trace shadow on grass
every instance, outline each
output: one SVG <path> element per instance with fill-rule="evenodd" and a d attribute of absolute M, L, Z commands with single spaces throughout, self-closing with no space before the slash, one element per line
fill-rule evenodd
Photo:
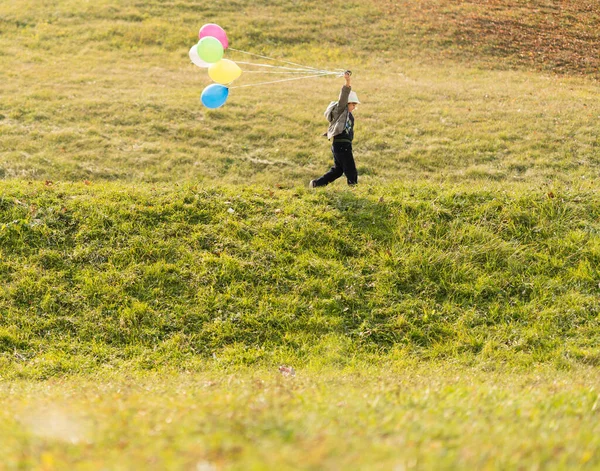
<path fill-rule="evenodd" d="M 385 247 L 389 247 L 393 239 L 393 219 L 392 212 L 388 203 L 384 202 L 383 198 L 379 199 L 371 198 L 356 194 L 351 190 L 339 193 L 330 195 L 329 202 L 338 212 L 342 222 L 351 234 L 356 236 L 365 242 L 372 240 L 377 242 Z"/>

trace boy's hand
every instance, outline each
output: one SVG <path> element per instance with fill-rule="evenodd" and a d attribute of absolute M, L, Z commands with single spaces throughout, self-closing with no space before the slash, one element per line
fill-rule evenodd
<path fill-rule="evenodd" d="M 352 72 L 348 70 L 344 73 L 344 77 L 346 82 L 346 86 L 351 86 L 351 78 Z"/>

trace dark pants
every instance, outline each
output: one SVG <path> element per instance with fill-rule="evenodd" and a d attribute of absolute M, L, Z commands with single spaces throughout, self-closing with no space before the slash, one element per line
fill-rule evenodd
<path fill-rule="evenodd" d="M 358 180 L 358 176 L 352 150 L 352 143 L 348 142 L 334 142 L 332 145 L 332 150 L 334 161 L 334 166 L 324 175 L 314 181 L 314 186 L 324 186 L 332 182 L 345 174 L 349 185 L 357 184 Z"/>

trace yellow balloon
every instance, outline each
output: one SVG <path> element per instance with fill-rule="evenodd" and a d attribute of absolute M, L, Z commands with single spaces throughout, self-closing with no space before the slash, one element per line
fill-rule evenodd
<path fill-rule="evenodd" d="M 208 73 L 211 79 L 217 83 L 224 85 L 228 84 L 232 82 L 241 76 L 242 71 L 236 63 L 230 60 L 226 59 L 222 59 L 217 62 L 213 64 L 211 64 L 208 70 Z"/>

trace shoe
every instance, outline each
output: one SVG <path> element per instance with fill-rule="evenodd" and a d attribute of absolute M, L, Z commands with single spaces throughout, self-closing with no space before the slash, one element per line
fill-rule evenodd
<path fill-rule="evenodd" d="M 315 180 L 311 180 L 309 183 L 309 188 L 312 189 L 316 188 Z"/>

